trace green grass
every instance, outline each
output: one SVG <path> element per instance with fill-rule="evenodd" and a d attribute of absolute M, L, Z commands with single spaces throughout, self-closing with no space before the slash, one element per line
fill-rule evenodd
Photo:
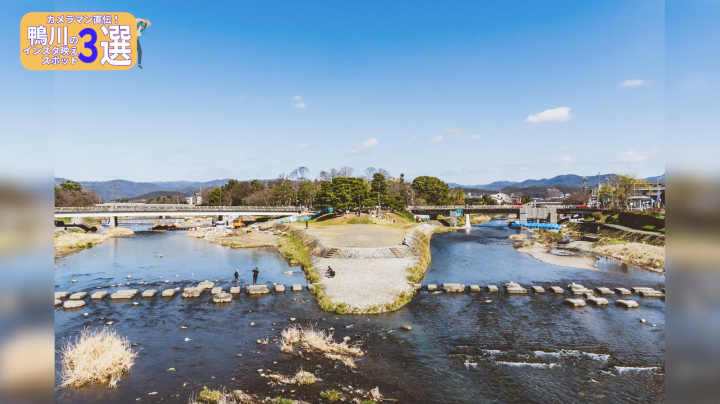
<path fill-rule="evenodd" d="M 347 224 L 373 224 L 373 220 L 371 216 L 367 215 L 368 216 L 356 217 L 352 218 L 347 221 Z"/>
<path fill-rule="evenodd" d="M 342 399 L 344 399 L 344 395 L 340 392 L 336 390 L 332 389 L 320 393 L 321 397 L 326 399 L 330 402 L 336 402 Z"/>
<path fill-rule="evenodd" d="M 412 267 L 408 269 L 411 273 L 407 277 L 408 280 L 415 283 L 419 283 L 424 276 L 425 272 L 431 261 L 430 244 L 429 236 L 422 233 L 418 232 L 417 236 L 422 244 L 422 248 L 418 262 Z"/>
<path fill-rule="evenodd" d="M 199 400 L 210 403 L 215 403 L 219 401 L 223 398 L 222 392 L 218 390 L 210 390 L 206 388 L 199 393 L 198 398 Z"/>
<path fill-rule="evenodd" d="M 278 242 L 278 244 L 284 257 L 289 260 L 300 262 L 306 272 L 306 277 L 311 283 L 315 283 L 319 281 L 319 276 L 313 267 L 307 250 L 300 240 L 296 237 L 290 234 L 283 234 Z"/>
<path fill-rule="evenodd" d="M 93 243 L 91 242 L 87 242 L 85 243 L 77 243 L 75 246 L 75 248 L 82 249 L 92 248 L 93 247 Z"/>
<path fill-rule="evenodd" d="M 379 404 L 375 401 L 371 400 L 364 400 L 366 401 L 362 401 L 361 404 Z"/>
<path fill-rule="evenodd" d="M 294 402 L 292 399 L 284 398 L 280 396 L 276 396 L 272 401 L 273 404 L 293 404 Z"/>

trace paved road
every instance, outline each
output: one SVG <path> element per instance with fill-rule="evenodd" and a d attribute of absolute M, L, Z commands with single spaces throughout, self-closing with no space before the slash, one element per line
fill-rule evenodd
<path fill-rule="evenodd" d="M 620 230 L 632 232 L 644 234 L 653 235 L 665 236 L 665 234 L 657 232 L 647 231 L 634 229 L 627 227 L 615 224 L 603 224 L 603 226 L 611 227 Z"/>

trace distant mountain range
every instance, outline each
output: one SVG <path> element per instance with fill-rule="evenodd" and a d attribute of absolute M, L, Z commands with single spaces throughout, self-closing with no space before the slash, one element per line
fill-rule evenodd
<path fill-rule="evenodd" d="M 78 181 L 84 189 L 91 189 L 98 193 L 103 200 L 109 201 L 114 199 L 131 198 L 157 191 L 177 191 L 185 195 L 191 194 L 202 188 L 225 185 L 229 179 L 221 179 L 203 182 L 179 181 L 155 182 L 136 182 L 118 179 L 109 181 Z M 60 178 L 56 177 L 55 180 L 56 185 L 67 180 L 64 178 Z"/>
<path fill-rule="evenodd" d="M 460 187 L 465 188 L 470 188 L 483 189 L 495 191 L 499 191 L 507 187 L 522 188 L 537 186 L 546 186 L 565 185 L 575 187 L 580 187 L 583 185 L 582 176 L 570 174 L 552 177 L 551 179 L 527 180 L 521 182 L 507 181 L 497 181 L 489 184 L 469 185 L 463 185 L 455 183 L 447 184 L 452 188 Z M 587 187 L 598 187 L 598 175 L 587 176 Z M 647 178 L 647 181 L 656 181 L 659 179 L 665 182 L 665 174 Z M 611 178 L 617 174 L 601 174 L 599 177 L 602 184 L 607 176 Z"/>
<path fill-rule="evenodd" d="M 224 186 L 229 179 L 220 179 L 203 182 L 181 181 L 151 182 L 136 182 L 118 179 L 109 181 L 79 181 L 83 188 L 95 190 L 103 200 L 108 201 L 114 199 L 133 198 L 160 191 L 176 191 L 187 197 L 201 188 Z M 521 182 L 507 181 L 497 181 L 489 184 L 473 185 L 463 185 L 455 183 L 447 183 L 452 188 L 460 187 L 486 191 L 499 191 L 509 187 L 514 188 L 539 187 L 563 185 L 574 187 L 582 187 L 582 176 L 571 174 L 566 175 L 560 175 L 549 179 L 527 180 Z M 587 187 L 597 187 L 598 175 L 587 176 Z M 664 172 L 661 176 L 649 177 L 646 179 L 651 182 L 659 180 L 666 181 Z M 616 174 L 602 174 L 599 181 L 604 182 L 606 177 L 612 177 Z M 67 179 L 55 177 L 56 186 Z M 166 192 L 154 195 L 170 195 Z M 265 182 L 268 180 L 259 180 Z"/>

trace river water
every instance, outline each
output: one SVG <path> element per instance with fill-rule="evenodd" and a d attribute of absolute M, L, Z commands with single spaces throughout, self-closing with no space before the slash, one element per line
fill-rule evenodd
<path fill-rule="evenodd" d="M 629 311 L 614 306 L 612 296 L 610 306 L 573 309 L 561 304 L 565 297 L 552 294 L 517 296 L 489 292 L 454 294 L 420 292 L 407 307 L 391 314 L 343 316 L 321 311 L 310 292 L 289 292 L 256 297 L 240 294 L 228 305 L 214 305 L 207 293 L 197 299 L 135 297 L 132 302 L 86 300 L 85 308 L 55 311 L 56 349 L 84 327 L 100 327 L 110 320 L 117 331 L 138 345 L 139 356 L 133 369 L 122 378 L 117 389 L 94 387 L 56 389 L 56 401 L 65 403 L 128 402 L 186 403 L 190 394 L 206 387 L 246 390 L 264 397 L 286 396 L 319 403 L 319 391 L 350 386 L 367 391 L 377 385 L 385 396 L 398 399 L 400 403 L 655 403 L 664 401 L 665 302 L 659 299 L 644 299 L 632 295 L 642 306 Z M 205 279 L 222 281 L 226 291 L 236 267 L 243 281 L 250 278 L 252 268 L 260 267 L 260 283 L 306 284 L 297 268 L 289 267 L 273 249 L 231 249 L 189 237 L 183 232 L 141 234 L 114 239 L 56 262 L 55 291 L 112 290 L 111 284 L 145 281 L 152 285 L 137 287 L 142 290 L 152 288 L 183 287 Z M 500 284 L 511 280 L 525 285 L 564 286 L 573 281 L 589 287 L 642 286 L 664 288 L 665 276 L 606 260 L 598 261 L 598 271 L 574 269 L 545 264 L 515 250 L 506 240 L 514 232 L 498 219 L 468 231 L 433 235 L 431 243 L 432 262 L 422 283 Z M 336 341 L 347 335 L 367 352 L 356 360 L 357 369 L 353 371 L 320 356 L 282 354 L 275 343 L 257 344 L 256 340 L 277 337 L 292 316 L 300 325 L 314 324 L 323 329 L 334 327 Z M 272 386 L 258 375 L 258 369 L 290 375 L 302 366 L 323 380 L 312 386 Z M 412 325 L 412 332 L 399 329 L 403 324 Z M 282 273 L 289 270 L 297 271 L 291 276 Z"/>

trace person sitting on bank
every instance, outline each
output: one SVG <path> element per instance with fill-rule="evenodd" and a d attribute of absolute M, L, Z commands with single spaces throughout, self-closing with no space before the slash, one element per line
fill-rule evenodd
<path fill-rule="evenodd" d="M 329 278 L 333 278 L 335 276 L 335 272 L 329 265 L 328 268 L 325 274 L 325 276 Z"/>

